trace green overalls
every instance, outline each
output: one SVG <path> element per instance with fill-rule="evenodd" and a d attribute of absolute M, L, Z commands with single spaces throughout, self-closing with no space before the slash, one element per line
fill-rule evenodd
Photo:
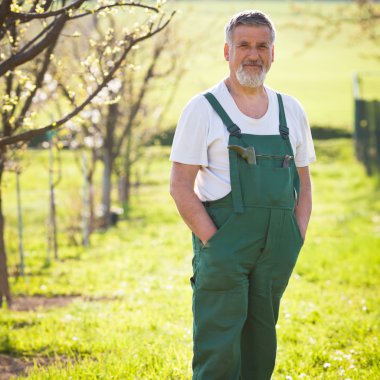
<path fill-rule="evenodd" d="M 231 193 L 218 200 L 204 203 L 206 210 L 219 229 L 205 245 L 193 234 L 193 246 L 194 250 L 192 283 L 193 291 L 194 341 L 193 380 L 270 380 L 274 368 L 276 353 L 276 325 L 278 317 L 280 300 L 285 289 L 303 243 L 294 212 L 296 194 L 299 194 L 299 179 L 289 138 L 282 98 L 278 93 L 279 110 L 279 135 L 260 135 L 242 134 L 239 127 L 234 124 L 213 95 L 209 93 L 204 95 L 224 122 L 230 134 L 229 146 L 254 147 L 256 155 L 255 160 L 244 158 L 235 150 L 229 149 Z"/>

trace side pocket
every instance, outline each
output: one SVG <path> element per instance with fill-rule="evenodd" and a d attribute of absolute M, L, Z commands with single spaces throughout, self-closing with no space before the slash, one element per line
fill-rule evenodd
<path fill-rule="evenodd" d="M 219 208 L 211 209 L 211 208 L 207 210 L 209 215 L 218 229 L 215 233 L 207 242 L 202 248 L 204 249 L 209 247 L 210 245 L 215 243 L 219 238 L 225 235 L 225 231 L 227 231 L 229 225 L 233 219 L 235 214 L 232 208 Z"/>
<path fill-rule="evenodd" d="M 196 286 L 196 279 L 198 270 L 200 255 L 201 246 L 202 244 L 197 236 L 196 237 L 194 233 L 192 233 L 193 257 L 192 262 L 193 275 L 190 279 L 190 283 L 193 290 L 195 290 Z"/>

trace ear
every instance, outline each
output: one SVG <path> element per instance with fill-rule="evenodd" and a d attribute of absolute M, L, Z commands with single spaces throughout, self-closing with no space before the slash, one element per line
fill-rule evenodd
<path fill-rule="evenodd" d="M 224 57 L 226 61 L 229 61 L 229 47 L 227 43 L 225 43 L 224 46 Z"/>
<path fill-rule="evenodd" d="M 274 58 L 275 54 L 274 43 L 272 46 L 272 64 L 274 62 Z"/>

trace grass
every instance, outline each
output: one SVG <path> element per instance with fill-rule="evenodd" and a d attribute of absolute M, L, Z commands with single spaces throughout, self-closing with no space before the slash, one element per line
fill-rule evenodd
<path fill-rule="evenodd" d="M 27 275 L 25 279 L 12 278 L 12 290 L 15 295 L 80 295 L 85 296 L 62 308 L 41 309 L 37 312 L 20 312 L 3 310 L 0 316 L 0 352 L 36 360 L 41 357 L 57 358 L 51 365 L 36 366 L 27 379 L 189 379 L 191 374 L 191 293 L 189 282 L 192 255 L 188 230 L 181 221 L 167 192 L 169 172 L 168 149 L 151 147 L 149 156 L 157 158 L 141 165 L 143 184 L 133 198 L 130 217 L 108 232 L 94 234 L 89 250 L 77 247 L 61 246 L 61 261 L 45 266 L 44 225 L 36 221 L 45 219 L 42 204 L 47 203 L 46 196 L 37 200 L 35 193 L 43 194 L 42 177 L 46 152 L 32 151 L 26 155 L 35 164 L 23 173 L 23 199 L 28 206 L 24 213 Z M 378 293 L 380 269 L 380 199 L 375 180 L 366 177 L 363 168 L 354 160 L 352 143 L 349 138 L 315 141 L 319 160 L 312 168 L 314 183 L 314 210 L 307 240 L 283 300 L 278 327 L 279 345 L 277 366 L 274 379 L 374 379 L 380 377 L 379 326 L 379 310 Z M 59 210 L 66 209 L 69 195 L 66 190 L 80 184 L 79 168 L 75 167 L 71 152 L 64 152 L 64 182 L 60 185 Z M 15 218 L 14 179 L 8 173 L 5 206 L 9 221 Z M 8 222 L 7 237 L 11 268 L 16 265 L 16 224 Z"/>

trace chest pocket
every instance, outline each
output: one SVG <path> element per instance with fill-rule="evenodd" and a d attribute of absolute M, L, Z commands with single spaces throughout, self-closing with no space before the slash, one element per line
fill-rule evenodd
<path fill-rule="evenodd" d="M 257 165 L 250 165 L 243 160 L 239 160 L 239 169 L 241 181 L 243 199 L 245 204 L 249 204 L 267 207 L 294 208 L 293 181 L 291 167 L 282 167 L 282 160 L 275 158 L 270 158 L 262 159 L 258 158 Z"/>

